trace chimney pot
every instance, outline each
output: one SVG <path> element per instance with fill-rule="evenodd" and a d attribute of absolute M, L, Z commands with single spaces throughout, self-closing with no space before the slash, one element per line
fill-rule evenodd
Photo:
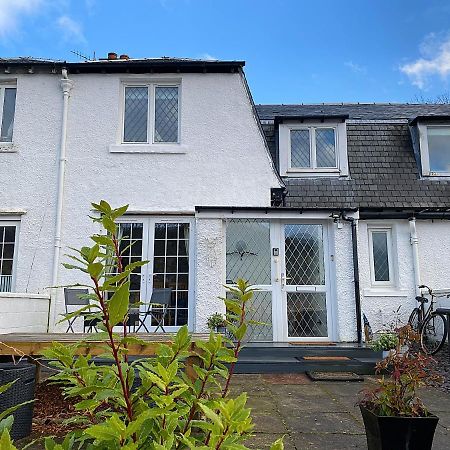
<path fill-rule="evenodd" d="M 113 52 L 109 52 L 108 55 L 108 60 L 116 60 L 117 58 L 117 53 Z"/>
<path fill-rule="evenodd" d="M 126 54 L 121 54 L 119 58 L 119 59 L 124 60 L 129 60 L 129 56 Z"/>

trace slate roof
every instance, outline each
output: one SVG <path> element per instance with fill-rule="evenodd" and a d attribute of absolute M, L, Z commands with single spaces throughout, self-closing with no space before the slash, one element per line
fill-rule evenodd
<path fill-rule="evenodd" d="M 278 117 L 319 116 L 347 116 L 352 120 L 358 119 L 371 120 L 411 120 L 418 116 L 437 116 L 450 115 L 450 104 L 397 104 L 391 103 L 381 104 L 343 104 L 324 104 L 292 105 L 258 105 L 256 106 L 260 120 L 272 120 Z"/>
<path fill-rule="evenodd" d="M 450 105 L 289 105 L 285 107 L 277 105 L 258 105 L 257 110 L 261 120 L 268 120 L 278 116 L 309 116 L 313 112 L 324 115 L 337 115 L 348 114 L 350 119 L 363 119 L 368 122 L 347 123 L 347 147 L 350 176 L 346 178 L 284 178 L 287 190 L 286 207 L 311 208 L 359 208 L 363 210 L 386 209 L 430 208 L 435 209 L 450 208 L 450 180 L 429 178 L 420 180 L 418 165 L 414 155 L 410 129 L 406 120 L 410 120 L 419 115 L 450 115 Z M 278 165 L 275 124 L 262 124 L 274 162 Z M 405 119 L 404 123 L 369 122 L 376 119 L 380 120 Z"/>

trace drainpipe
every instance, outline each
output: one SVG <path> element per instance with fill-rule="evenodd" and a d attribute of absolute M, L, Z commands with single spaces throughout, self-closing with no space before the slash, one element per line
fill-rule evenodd
<path fill-rule="evenodd" d="M 410 230 L 410 242 L 412 247 L 413 261 L 414 279 L 416 296 L 422 295 L 419 287 L 421 284 L 420 270 L 419 257 L 419 251 L 418 246 L 419 242 L 417 234 L 416 225 L 416 220 L 414 216 L 409 220 Z"/>
<path fill-rule="evenodd" d="M 351 226 L 352 244 L 353 266 L 354 284 L 355 306 L 356 316 L 357 334 L 357 338 L 358 344 L 362 344 L 362 323 L 361 319 L 362 315 L 361 307 L 360 284 L 359 274 L 358 255 L 357 228 L 357 220 L 353 217 L 346 217 L 344 212 L 341 216 L 344 221 L 350 222 Z"/>
<path fill-rule="evenodd" d="M 61 242 L 62 217 L 63 211 L 64 183 L 65 176 L 66 156 L 67 123 L 68 113 L 68 109 L 70 93 L 74 83 L 68 77 L 67 69 L 62 69 L 61 87 L 63 95 L 63 103 L 62 120 L 60 140 L 58 176 L 57 187 L 57 197 L 55 225 L 54 248 L 52 275 L 52 289 L 48 327 L 48 331 L 52 331 L 54 327 L 56 316 L 56 305 L 58 290 L 56 287 L 58 284 L 58 275 L 60 258 Z"/>

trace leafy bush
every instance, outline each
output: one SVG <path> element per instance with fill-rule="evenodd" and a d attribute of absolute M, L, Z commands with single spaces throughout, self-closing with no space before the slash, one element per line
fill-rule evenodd
<path fill-rule="evenodd" d="M 62 444 L 57 444 L 49 437 L 45 443 L 47 450 L 67 450 L 75 448 L 115 450 L 120 449 L 134 450 L 141 449 L 205 449 L 209 448 L 234 450 L 245 449 L 245 441 L 250 438 L 253 427 L 250 411 L 246 406 L 247 397 L 245 392 L 234 399 L 230 394 L 230 384 L 241 345 L 247 329 L 246 304 L 253 296 L 254 289 L 243 280 L 238 280 L 236 287 L 227 287 L 230 298 L 224 299 L 227 311 L 227 331 L 233 341 L 212 332 L 207 340 L 193 343 L 186 327 L 182 327 L 170 343 L 158 345 L 156 357 L 130 362 L 128 357 L 130 345 L 146 345 L 135 335 L 128 335 L 126 326 L 129 303 L 130 274 L 147 262 L 136 262 L 123 266 L 116 220 L 127 211 L 127 205 L 113 210 L 107 202 L 92 205 L 100 217 L 92 219 L 101 224 L 107 233 L 91 235 L 92 245 L 78 250 L 71 257 L 73 264 L 65 264 L 66 268 L 80 271 L 90 278 L 92 294 L 88 294 L 91 304 L 90 318 L 99 320 L 100 333 L 93 335 L 96 341 L 104 340 L 104 357 L 110 360 L 111 365 L 96 365 L 90 356 L 75 356 L 89 345 L 88 341 L 69 346 L 56 343 L 43 355 L 51 360 L 58 373 L 52 377 L 52 381 L 62 386 L 66 398 L 78 399 L 75 406 L 80 414 L 74 419 L 79 425 L 79 430 L 68 435 Z M 195 377 L 189 376 L 186 371 L 188 358 L 192 358 L 193 351 L 198 361 L 192 367 Z M 6 431 L 2 436 L 1 448 L 9 448 L 9 438 Z M 66 316 L 66 319 L 88 312 L 88 308 L 84 307 Z M 272 445 L 271 449 L 283 449 L 282 439 Z"/>
<path fill-rule="evenodd" d="M 208 317 L 207 322 L 208 329 L 212 331 L 216 331 L 219 327 L 225 327 L 226 325 L 225 318 L 223 314 L 217 313 L 215 313 Z"/>
<path fill-rule="evenodd" d="M 387 357 L 377 364 L 376 372 L 383 375 L 376 382 L 376 387 L 364 389 L 359 404 L 379 415 L 384 416 L 424 417 L 430 414 L 419 397 L 417 392 L 420 387 L 431 386 L 440 381 L 440 377 L 432 369 L 434 360 L 420 353 L 413 353 L 410 349 L 412 345 L 419 337 L 408 324 L 397 329 L 396 334 L 397 344 Z"/>
<path fill-rule="evenodd" d="M 386 351 L 391 350 L 396 348 L 398 343 L 398 337 L 396 333 L 391 332 L 387 333 L 382 333 L 376 340 L 371 343 L 371 348 L 375 351 Z"/>

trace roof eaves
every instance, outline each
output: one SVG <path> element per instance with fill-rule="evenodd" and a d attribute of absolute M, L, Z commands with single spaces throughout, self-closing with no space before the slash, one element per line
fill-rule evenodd
<path fill-rule="evenodd" d="M 277 124 L 281 123 L 287 120 L 292 121 L 298 121 L 302 122 L 306 120 L 318 120 L 323 122 L 328 119 L 332 119 L 345 121 L 350 118 L 348 114 L 306 114 L 304 115 L 278 115 L 274 116 L 274 123 Z"/>
<path fill-rule="evenodd" d="M 413 118 L 415 119 L 410 120 L 409 125 L 413 126 L 417 124 L 417 122 L 431 122 L 446 121 L 450 121 L 450 115 L 420 115 Z"/>

